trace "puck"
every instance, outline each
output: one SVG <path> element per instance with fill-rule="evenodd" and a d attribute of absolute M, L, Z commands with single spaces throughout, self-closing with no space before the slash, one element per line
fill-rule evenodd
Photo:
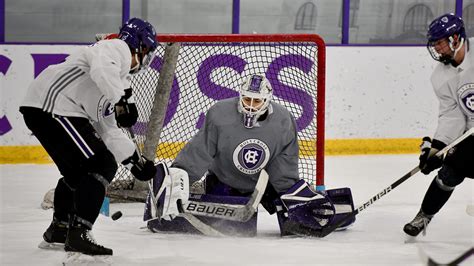
<path fill-rule="evenodd" d="M 111 217 L 113 221 L 117 220 L 122 217 L 122 212 L 120 211 L 116 211 L 118 212 L 113 213 Z"/>

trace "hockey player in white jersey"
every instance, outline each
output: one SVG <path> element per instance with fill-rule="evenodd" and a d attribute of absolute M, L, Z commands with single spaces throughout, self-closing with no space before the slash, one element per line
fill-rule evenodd
<path fill-rule="evenodd" d="M 417 236 L 420 232 L 425 231 L 428 224 L 448 200 L 454 189 L 466 178 L 474 178 L 474 169 L 471 165 L 474 161 L 474 137 L 470 136 L 448 152 L 444 159 L 433 156 L 440 150 L 474 126 L 474 38 L 467 39 L 462 19 L 454 14 L 446 14 L 437 18 L 430 24 L 428 32 L 428 50 L 434 59 L 441 62 L 436 67 L 431 77 L 432 86 L 439 101 L 439 108 L 438 125 L 433 138 L 425 137 L 422 142 L 419 168 L 420 167 L 422 173 L 427 174 L 441 167 L 425 194 L 420 210 L 414 219 L 403 227 L 404 232 L 411 236 Z"/>
<path fill-rule="evenodd" d="M 265 169 L 269 176 L 269 182 L 261 203 L 270 213 L 277 213 L 282 235 L 295 234 L 311 235 L 330 223 L 334 215 L 334 206 L 330 196 L 312 190 L 308 184 L 298 176 L 298 156 L 299 152 L 296 121 L 286 108 L 272 100 L 273 94 L 272 86 L 263 74 L 254 74 L 247 77 L 239 89 L 240 96 L 220 101 L 213 105 L 207 113 L 204 125 L 185 147 L 180 152 L 169 170 L 171 177 L 176 170 L 181 178 L 188 175 L 192 193 L 199 193 L 199 200 L 235 204 L 245 204 L 255 187 L 261 170 Z M 198 231 L 184 219 L 175 216 L 179 214 L 176 201 L 187 201 L 188 195 L 179 189 L 178 196 L 168 193 L 156 194 L 154 198 L 163 199 L 159 204 L 164 205 L 161 217 L 152 217 L 152 206 L 149 201 L 146 206 L 144 220 L 159 218 L 147 222 L 151 231 L 172 231 L 197 233 Z M 199 217 L 202 221 L 226 233 L 251 236 L 256 234 L 257 213 L 251 220 L 246 223 L 222 220 L 215 218 Z M 338 189 L 339 200 L 353 208 L 350 189 Z M 155 191 L 169 191 L 175 189 L 170 186 L 168 190 L 155 188 Z M 354 221 L 349 221 L 345 226 Z"/>
<path fill-rule="evenodd" d="M 25 99 L 20 108 L 27 126 L 33 133 L 51 157 L 62 175 L 55 188 L 53 220 L 43 236 L 45 242 L 51 244 L 64 244 L 65 251 L 74 251 L 92 255 L 112 255 L 112 250 L 97 244 L 90 233 L 95 222 L 105 195 L 106 187 L 113 178 L 118 167 L 117 162 L 121 162 L 131 168 L 132 173 L 140 180 L 149 180 L 155 175 L 156 169 L 151 161 L 140 160 L 133 144 L 119 127 L 130 127 L 137 121 L 138 115 L 130 85 L 130 75 L 146 68 L 151 61 L 157 47 L 156 34 L 152 24 L 137 18 L 132 18 L 121 27 L 118 39 L 100 41 L 88 47 L 83 47 L 71 55 L 62 63 L 48 67 L 29 86 Z"/>

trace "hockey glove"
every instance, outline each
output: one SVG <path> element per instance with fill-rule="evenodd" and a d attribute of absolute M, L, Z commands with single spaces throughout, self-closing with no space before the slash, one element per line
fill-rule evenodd
<path fill-rule="evenodd" d="M 420 146 L 421 152 L 419 159 L 420 163 L 418 164 L 420 169 L 423 174 L 427 175 L 434 170 L 440 168 L 443 163 L 443 158 L 434 155 L 439 151 L 447 145 L 438 140 L 434 139 L 432 140 L 428 137 L 424 137 L 422 142 Z"/>
<path fill-rule="evenodd" d="M 115 111 L 115 117 L 118 127 L 130 127 L 134 125 L 137 121 L 138 117 L 138 111 L 136 105 L 133 101 L 132 94 L 132 89 L 130 88 L 125 90 L 125 95 L 121 97 L 121 99 L 116 103 L 114 107 Z"/>
<path fill-rule="evenodd" d="M 136 151 L 135 152 L 135 153 L 130 157 L 122 162 L 123 165 L 128 168 L 135 177 L 137 179 L 141 181 L 146 181 L 150 180 L 155 176 L 157 171 L 155 166 L 153 162 L 149 160 L 142 156 L 140 157 Z"/>
<path fill-rule="evenodd" d="M 330 198 L 323 194 L 322 193 L 313 191 L 304 180 L 300 180 L 288 190 L 285 194 L 281 195 L 280 199 L 283 205 L 283 211 L 287 210 L 284 218 L 280 222 L 280 228 L 283 235 L 292 234 L 301 235 L 318 236 L 321 229 L 332 221 L 335 213 L 335 208 Z"/>

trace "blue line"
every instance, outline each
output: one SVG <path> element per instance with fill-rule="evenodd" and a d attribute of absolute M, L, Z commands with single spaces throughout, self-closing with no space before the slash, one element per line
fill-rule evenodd
<path fill-rule="evenodd" d="M 349 42 L 349 30 L 350 10 L 350 0 L 343 0 L 343 4 L 342 9 L 343 9 L 342 20 L 342 28 L 341 26 L 342 34 L 341 43 L 344 44 L 348 44 Z"/>
<path fill-rule="evenodd" d="M 5 0 L 0 0 L 0 43 L 4 43 L 5 41 L 5 18 L 6 14 L 5 4 Z"/>
<path fill-rule="evenodd" d="M 232 13 L 232 34 L 238 34 L 240 31 L 239 27 L 240 25 L 240 0 L 233 0 Z"/>
<path fill-rule="evenodd" d="M 130 0 L 122 0 L 122 25 L 126 23 L 125 22 L 129 20 L 130 16 Z"/>
<path fill-rule="evenodd" d="M 455 14 L 460 17 L 462 17 L 463 1 L 464 0 L 456 0 L 455 10 Z"/>

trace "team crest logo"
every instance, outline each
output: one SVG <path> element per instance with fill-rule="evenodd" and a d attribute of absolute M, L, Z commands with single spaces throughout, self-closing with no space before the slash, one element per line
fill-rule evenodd
<path fill-rule="evenodd" d="M 104 112 L 104 117 L 107 117 L 113 114 L 114 112 L 114 107 L 111 103 L 107 102 L 105 105 Z"/>
<path fill-rule="evenodd" d="M 233 153 L 233 162 L 237 169 L 243 173 L 248 174 L 254 174 L 259 172 L 265 167 L 268 162 L 270 156 L 270 152 L 268 147 L 265 143 L 260 140 L 256 139 L 247 139 L 238 145 L 235 149 Z"/>
<path fill-rule="evenodd" d="M 468 114 L 473 115 L 474 115 L 474 83 L 464 84 L 458 91 L 458 94 L 462 109 Z"/>
<path fill-rule="evenodd" d="M 474 112 L 474 93 L 472 93 L 467 96 L 463 98 L 462 97 L 463 102 L 467 109 L 468 109 L 472 112 Z"/>
<path fill-rule="evenodd" d="M 97 113 L 99 121 L 100 120 L 114 114 L 115 110 L 114 105 L 109 102 L 106 100 L 101 99 L 98 104 L 98 108 Z"/>

